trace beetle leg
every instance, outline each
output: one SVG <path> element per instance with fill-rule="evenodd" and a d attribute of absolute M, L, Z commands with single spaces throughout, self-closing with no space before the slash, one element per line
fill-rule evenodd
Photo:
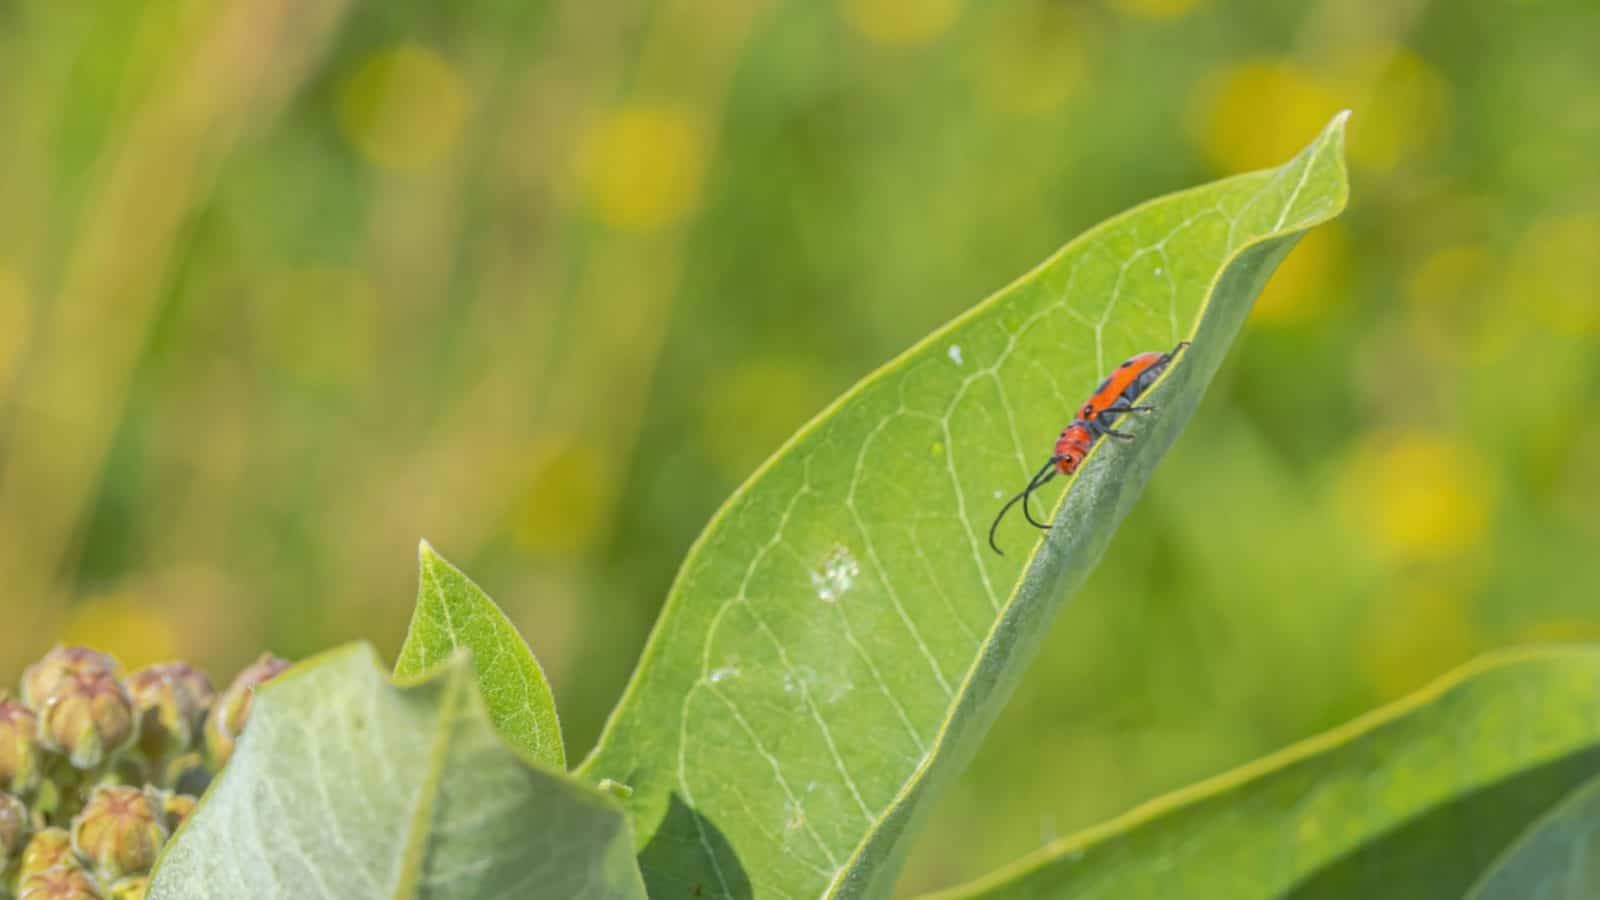
<path fill-rule="evenodd" d="M 1118 408 L 1114 407 L 1105 409 L 1096 414 L 1095 418 L 1099 419 L 1108 416 L 1120 415 L 1124 413 L 1146 413 L 1155 411 L 1155 407 L 1151 406 L 1131 406 Z"/>

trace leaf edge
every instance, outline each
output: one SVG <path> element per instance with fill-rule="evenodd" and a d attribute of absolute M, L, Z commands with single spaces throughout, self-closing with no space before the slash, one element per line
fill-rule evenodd
<path fill-rule="evenodd" d="M 1600 656 L 1600 642 L 1535 644 L 1506 648 L 1485 653 L 1445 673 L 1414 692 L 1370 710 L 1332 728 L 1293 743 L 1231 769 L 1145 801 L 1116 816 L 1050 842 L 1021 857 L 971 881 L 916 895 L 915 900 L 978 900 L 1014 881 L 1065 857 L 1069 857 L 1163 817 L 1334 750 L 1419 710 L 1480 675 L 1509 666 L 1571 657 L 1575 655 Z"/>

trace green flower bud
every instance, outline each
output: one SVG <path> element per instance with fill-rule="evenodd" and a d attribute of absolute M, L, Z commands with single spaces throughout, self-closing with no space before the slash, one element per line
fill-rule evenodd
<path fill-rule="evenodd" d="M 111 656 L 84 647 L 58 645 L 39 661 L 25 670 L 21 686 L 23 703 L 39 711 L 68 675 L 79 674 L 93 674 L 116 675 L 116 662 Z"/>
<path fill-rule="evenodd" d="M 214 766 L 219 769 L 227 762 L 245 726 L 253 700 L 255 688 L 271 679 L 289 667 L 290 663 L 265 652 L 254 663 L 242 670 L 213 706 L 206 723 L 206 745 Z"/>
<path fill-rule="evenodd" d="M 37 736 L 37 717 L 31 710 L 17 701 L 0 699 L 0 791 L 18 794 L 30 794 L 38 787 L 41 777 L 41 750 Z"/>
<path fill-rule="evenodd" d="M 95 768 L 130 742 L 135 735 L 136 722 L 131 702 L 121 685 L 113 675 L 96 671 L 65 674 L 38 710 L 40 739 L 45 746 L 66 755 L 74 766 L 80 769 Z"/>
<path fill-rule="evenodd" d="M 95 879 L 80 868 L 65 866 L 58 866 L 43 871 L 30 874 L 21 879 L 18 900 L 104 900 L 104 895 Z"/>
<path fill-rule="evenodd" d="M 149 876 L 128 876 L 120 879 L 111 886 L 109 896 L 110 900 L 144 900 L 150 881 Z"/>
<path fill-rule="evenodd" d="M 157 799 L 144 789 L 121 785 L 102 785 L 96 788 L 84 808 L 73 820 L 72 839 L 74 849 L 107 880 L 148 872 L 169 834 Z"/>
<path fill-rule="evenodd" d="M 82 867 L 73 852 L 70 834 L 62 828 L 50 827 L 36 832 L 29 841 L 23 851 L 18 869 L 20 878 L 25 878 L 29 875 L 60 867 Z"/>
<path fill-rule="evenodd" d="M 0 871 L 4 871 L 8 861 L 22 849 L 29 823 L 28 812 L 22 801 L 9 794 L 0 793 Z"/>
<path fill-rule="evenodd" d="M 214 691 L 205 675 L 185 663 L 174 662 L 149 666 L 133 673 L 123 681 L 140 721 L 138 747 L 148 760 L 156 760 L 184 752 L 197 743 L 208 711 L 214 699 Z"/>

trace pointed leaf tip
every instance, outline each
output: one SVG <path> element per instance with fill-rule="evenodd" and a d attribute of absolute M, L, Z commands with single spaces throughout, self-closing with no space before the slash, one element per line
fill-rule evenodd
<path fill-rule="evenodd" d="M 457 653 L 469 649 L 474 656 L 479 682 L 491 719 L 510 743 L 538 761 L 558 769 L 565 769 L 564 750 L 554 700 L 542 668 L 503 611 L 470 578 L 438 554 L 426 540 L 419 542 L 419 594 L 413 618 L 394 670 L 397 677 L 414 677 L 445 662 Z"/>

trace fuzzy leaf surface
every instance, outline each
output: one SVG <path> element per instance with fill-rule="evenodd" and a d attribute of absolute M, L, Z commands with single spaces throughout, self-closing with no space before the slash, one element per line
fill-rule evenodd
<path fill-rule="evenodd" d="M 1527 826 L 1600 771 L 1600 650 L 1599 646 L 1507 651 L 1475 662 L 1405 700 L 1235 771 L 1149 803 L 1118 820 L 1051 844 L 1037 853 L 970 886 L 933 895 L 926 900 L 1065 900 L 1089 897 L 1122 900 L 1171 897 L 1304 900 L 1457 900 Z M 1525 848 L 1530 860 L 1573 837 L 1568 818 L 1557 818 Z M 1529 890 L 1484 895 L 1488 897 L 1565 897 Z M 1595 813 L 1592 796 L 1582 812 Z"/>
<path fill-rule="evenodd" d="M 389 680 L 369 646 L 354 644 L 302 664 L 260 689 L 238 750 L 159 860 L 149 900 L 352 900 L 356 898 L 426 898 L 432 900 L 544 897 L 641 900 L 644 894 L 624 814 L 610 799 L 561 772 L 543 769 L 503 741 L 486 713 L 465 651 L 415 685 L 400 688 Z"/>
<path fill-rule="evenodd" d="M 651 895 L 745 897 L 887 896 L 918 818 L 938 789 L 964 765 L 1017 681 L 1055 611 L 1091 570 L 1160 459 L 1187 421 L 1272 270 L 1305 230 L 1338 214 L 1346 200 L 1341 116 L 1299 156 L 1278 169 L 1243 175 L 1151 201 L 1090 230 L 1038 267 L 862 381 L 795 436 L 729 500 L 688 555 L 632 682 L 581 774 L 631 785 L 630 811 Z M 1058 479 L 1038 495 L 1040 510 L 1057 509 L 1048 541 L 1014 516 L 1000 532 L 1007 557 L 991 553 L 984 536 L 997 508 L 1048 458 L 1056 435 L 1110 368 L 1135 352 L 1169 349 L 1185 338 L 1194 342 L 1147 397 L 1158 412 L 1122 420 L 1132 442 L 1103 441 L 1070 482 Z"/>
<path fill-rule="evenodd" d="M 423 542 L 419 549 L 419 593 L 413 617 L 394 669 L 397 678 L 413 677 L 442 663 L 464 647 L 472 651 L 481 690 L 490 716 L 505 738 L 538 760 L 558 769 L 565 769 L 564 749 L 554 699 L 542 669 L 519 633 L 496 604 L 474 582 Z"/>

